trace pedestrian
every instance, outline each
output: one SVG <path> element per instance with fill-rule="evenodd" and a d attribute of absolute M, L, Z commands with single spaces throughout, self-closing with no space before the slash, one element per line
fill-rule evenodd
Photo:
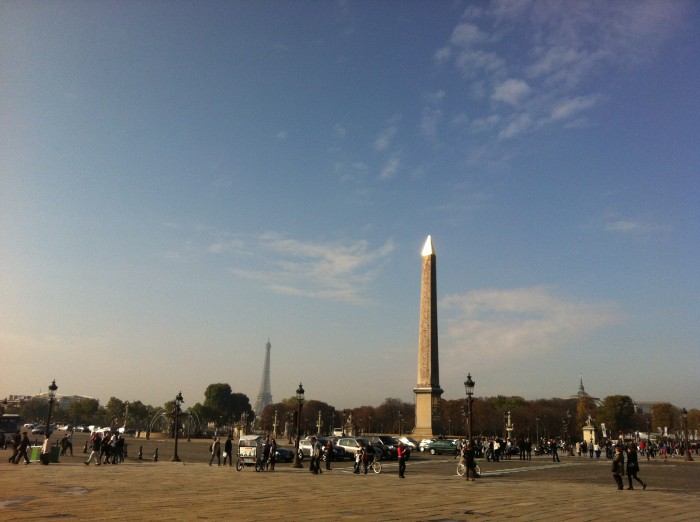
<path fill-rule="evenodd" d="M 614 478 L 619 490 L 624 490 L 622 477 L 625 473 L 624 462 L 624 456 L 622 452 L 622 448 L 619 444 L 615 446 L 615 453 L 613 459 L 611 470 Z"/>
<path fill-rule="evenodd" d="M 640 483 L 642 486 L 643 490 L 646 490 L 647 484 L 636 476 L 639 471 L 638 457 L 636 447 L 633 443 L 629 443 L 627 450 L 627 461 L 626 468 L 629 485 L 628 489 L 631 490 L 634 488 L 632 483 L 633 479 Z"/>
<path fill-rule="evenodd" d="M 557 440 L 551 439 L 550 444 L 550 449 L 552 456 L 553 463 L 554 462 L 560 462 L 560 459 L 558 453 L 558 449 L 556 441 Z"/>
<path fill-rule="evenodd" d="M 92 450 L 88 460 L 83 463 L 88 466 L 94 457 L 97 466 L 101 464 L 100 451 L 101 453 L 101 437 L 99 433 L 95 432 L 91 436 L 89 440 L 92 444 Z"/>
<path fill-rule="evenodd" d="M 476 466 L 476 454 L 473 446 L 470 440 L 466 444 L 463 448 L 462 456 L 466 470 L 465 476 L 467 481 L 472 480 L 473 482 L 475 478 Z"/>
<path fill-rule="evenodd" d="M 596 458 L 600 458 L 601 454 L 601 450 L 600 445 L 596 442 L 594 445 L 594 451 Z"/>
<path fill-rule="evenodd" d="M 228 458 L 229 466 L 232 466 L 232 435 L 229 434 L 225 442 L 224 447 L 224 451 L 223 455 L 224 459 L 223 464 L 225 466 Z"/>
<path fill-rule="evenodd" d="M 73 456 L 73 444 L 72 442 L 73 432 L 70 432 L 67 436 L 66 440 L 67 444 L 67 449 L 70 453 L 71 456 Z"/>
<path fill-rule="evenodd" d="M 364 446 L 362 442 L 357 442 L 357 448 L 355 454 L 355 464 L 353 473 L 355 474 L 359 474 L 360 473 L 360 469 L 362 457 L 363 449 Z"/>
<path fill-rule="evenodd" d="M 47 465 L 50 463 L 51 455 L 51 449 L 49 436 L 47 435 L 41 447 L 40 454 L 40 463 L 43 465 Z"/>
<path fill-rule="evenodd" d="M 321 444 L 315 436 L 312 436 L 311 439 L 310 460 L 310 464 L 309 471 L 315 474 L 321 474 L 322 472 L 320 468 L 320 461 L 322 449 Z"/>
<path fill-rule="evenodd" d="M 66 455 L 66 452 L 68 448 L 68 443 L 67 441 L 68 435 L 66 434 L 65 433 L 60 442 L 61 449 L 60 456 L 62 456 Z"/>
<path fill-rule="evenodd" d="M 30 442 L 26 431 L 23 433 L 18 445 L 17 452 L 14 462 L 14 464 L 18 464 L 22 457 L 25 461 L 26 465 L 30 464 L 30 460 L 27 453 L 30 445 Z"/>
<path fill-rule="evenodd" d="M 8 462 L 13 464 L 17 457 L 22 437 L 18 429 L 13 436 L 11 441 L 12 446 L 13 454 L 9 457 Z"/>
<path fill-rule="evenodd" d="M 277 446 L 276 439 L 273 437 L 270 442 L 269 461 L 269 469 L 273 471 L 274 471 L 276 462 L 276 458 Z"/>
<path fill-rule="evenodd" d="M 399 478 L 405 478 L 406 462 L 406 454 L 407 450 L 402 441 L 399 441 L 397 448 L 397 455 L 399 467 Z"/>
<path fill-rule="evenodd" d="M 216 457 L 218 461 L 218 466 L 221 466 L 221 457 L 220 440 L 218 436 L 216 436 L 214 441 L 211 446 L 211 456 L 209 464 L 211 466 L 214 459 Z"/>
<path fill-rule="evenodd" d="M 263 470 L 267 469 L 268 461 L 269 461 L 271 444 L 269 435 L 267 435 L 262 448 L 262 456 L 261 469 Z"/>
<path fill-rule="evenodd" d="M 332 440 L 328 439 L 323 449 L 323 456 L 325 460 L 325 467 L 327 471 L 331 471 L 331 463 L 333 455 L 333 444 Z"/>

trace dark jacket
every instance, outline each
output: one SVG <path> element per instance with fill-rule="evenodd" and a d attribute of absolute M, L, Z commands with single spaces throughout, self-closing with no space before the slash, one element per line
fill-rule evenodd
<path fill-rule="evenodd" d="M 638 460 L 636 451 L 632 450 L 627 453 L 627 461 L 626 468 L 628 474 L 632 473 L 633 474 L 638 472 L 639 470 Z"/>
<path fill-rule="evenodd" d="M 625 475 L 624 460 L 624 456 L 622 452 L 615 452 L 613 459 L 611 470 L 613 474 L 620 475 Z"/>

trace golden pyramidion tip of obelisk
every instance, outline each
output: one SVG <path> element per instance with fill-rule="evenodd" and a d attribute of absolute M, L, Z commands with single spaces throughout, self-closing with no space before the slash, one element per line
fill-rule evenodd
<path fill-rule="evenodd" d="M 430 234 L 427 238 L 422 251 L 422 256 L 429 256 L 434 254 L 434 250 L 431 237 Z"/>

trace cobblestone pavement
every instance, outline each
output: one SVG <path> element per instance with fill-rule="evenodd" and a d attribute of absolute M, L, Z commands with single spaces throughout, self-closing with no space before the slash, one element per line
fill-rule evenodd
<path fill-rule="evenodd" d="M 317 475 L 281 463 L 274 472 L 256 472 L 250 467 L 237 472 L 234 467 L 207 466 L 206 442 L 193 443 L 185 443 L 180 455 L 193 455 L 179 463 L 169 462 L 173 447 L 161 442 L 161 461 L 136 461 L 132 445 L 132 456 L 121 465 L 84 466 L 82 448 L 72 457 L 61 457 L 61 463 L 44 466 L 37 463 L 13 465 L 7 463 L 8 452 L 0 452 L 0 520 L 37 520 L 52 518 L 71 520 L 220 520 L 226 518 L 237 520 L 400 520 L 404 521 L 543 520 L 660 519 L 667 521 L 700 520 L 700 496 L 697 491 L 700 477 L 700 461 L 688 463 L 676 459 L 648 463 L 642 460 L 640 475 L 649 485 L 648 490 L 618 491 L 611 476 L 609 460 L 569 457 L 556 464 L 543 457 L 531 461 L 507 460 L 496 463 L 481 462 L 483 477 L 470 483 L 455 474 L 456 461 L 446 456 L 417 455 L 409 461 L 406 479 L 398 478 L 396 462 L 385 463 L 381 474 L 353 475 L 350 462 L 334 463 L 332 471 Z"/>

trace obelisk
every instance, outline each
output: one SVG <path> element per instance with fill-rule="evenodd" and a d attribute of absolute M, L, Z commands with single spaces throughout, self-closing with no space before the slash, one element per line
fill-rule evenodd
<path fill-rule="evenodd" d="M 436 258 L 432 242 L 431 235 L 427 237 L 422 253 L 422 270 L 420 304 L 417 384 L 414 390 L 415 396 L 415 416 L 416 422 L 413 434 L 416 438 L 420 437 L 429 438 L 442 434 L 440 403 L 440 398 L 443 392 L 439 384 L 438 339 L 437 304 L 436 271 Z"/>

